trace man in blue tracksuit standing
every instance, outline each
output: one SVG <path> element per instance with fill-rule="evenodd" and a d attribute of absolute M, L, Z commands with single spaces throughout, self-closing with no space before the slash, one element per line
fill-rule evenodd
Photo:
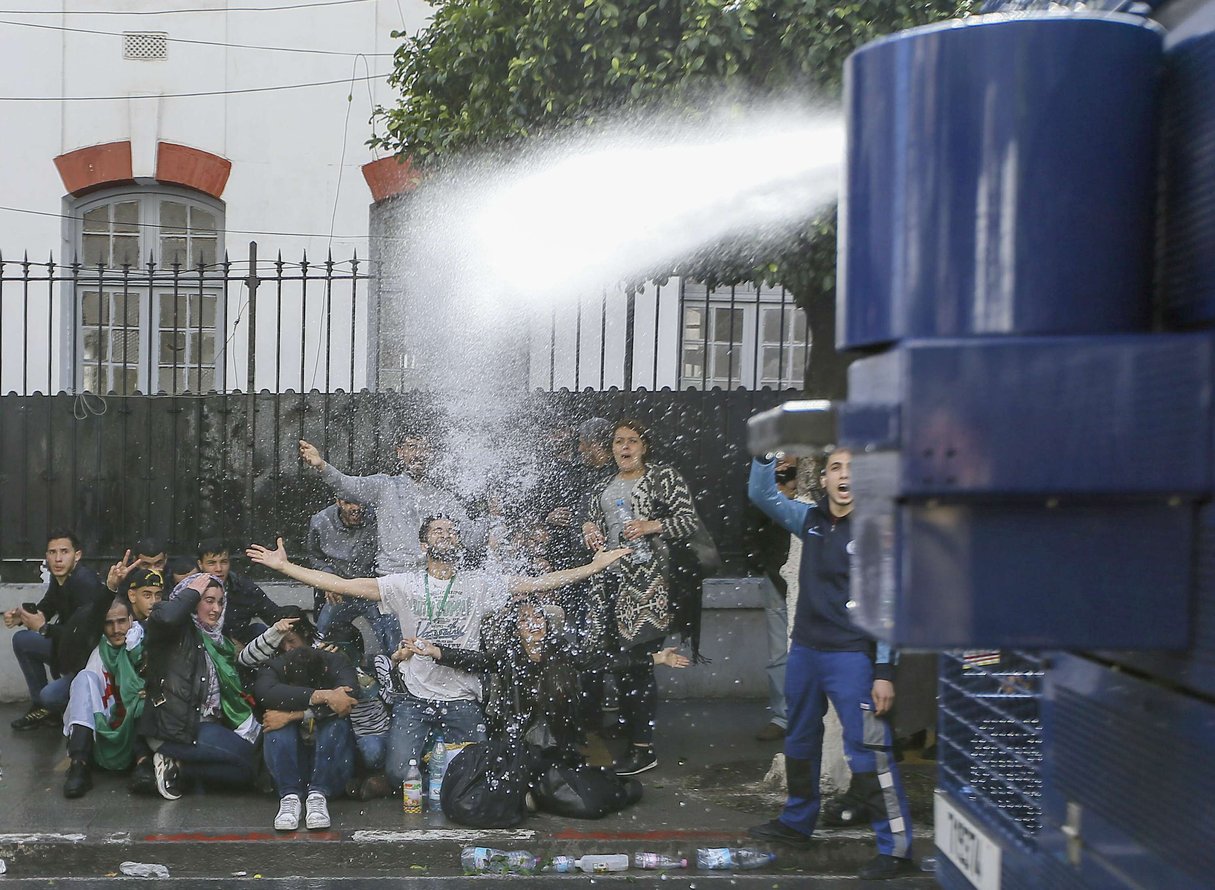
<path fill-rule="evenodd" d="M 752 837 L 798 846 L 810 845 L 821 804 L 819 783 L 825 716 L 828 699 L 836 707 L 843 729 L 843 745 L 854 777 L 847 796 L 868 814 L 876 834 L 878 856 L 862 868 L 857 877 L 870 880 L 892 878 L 916 871 L 911 855 L 912 833 L 908 806 L 892 753 L 893 734 L 886 716 L 895 701 L 890 650 L 856 627 L 850 619 L 850 556 L 854 548 L 850 519 L 853 503 L 850 482 L 850 451 L 836 448 L 825 457 L 820 479 L 827 498 L 822 505 L 811 505 L 785 498 L 777 489 L 773 462 L 752 461 L 748 494 L 755 505 L 803 542 L 793 634 L 786 669 L 788 724 L 785 745 L 788 799 L 779 818 L 748 830 Z"/>

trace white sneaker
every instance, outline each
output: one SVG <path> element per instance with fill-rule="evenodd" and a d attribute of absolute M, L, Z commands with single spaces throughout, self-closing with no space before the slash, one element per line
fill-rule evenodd
<path fill-rule="evenodd" d="M 307 829 L 321 829 L 330 827 L 331 822 L 327 806 L 327 801 L 324 795 L 318 792 L 312 792 L 306 798 L 306 816 L 305 821 Z"/>
<path fill-rule="evenodd" d="M 274 821 L 274 829 L 282 831 L 292 831 L 298 828 L 301 809 L 301 804 L 299 796 L 294 794 L 288 794 L 281 799 L 279 809 Z"/>

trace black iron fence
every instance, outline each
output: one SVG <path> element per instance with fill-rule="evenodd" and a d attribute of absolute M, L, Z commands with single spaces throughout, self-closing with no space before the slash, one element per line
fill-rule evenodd
<path fill-rule="evenodd" d="M 175 552 L 190 553 L 199 537 L 217 533 L 238 550 L 251 541 L 269 542 L 278 533 L 297 546 L 311 514 L 330 502 L 330 495 L 316 475 L 300 466 L 296 443 L 302 438 L 315 442 L 334 465 L 353 474 L 389 470 L 392 437 L 406 419 L 442 416 L 431 393 L 268 393 L 109 397 L 93 411 L 80 411 L 79 395 L 0 396 L 0 568 L 5 582 L 34 579 L 49 529 L 65 525 L 74 528 L 83 540 L 86 556 L 103 565 L 148 533 L 167 540 Z M 740 567 L 747 461 L 744 444 L 746 418 L 790 396 L 774 390 L 609 392 L 535 392 L 521 409 L 521 428 L 537 418 L 577 422 L 591 416 L 635 416 L 653 427 L 661 459 L 669 461 L 688 477 L 705 520 L 731 565 Z M 505 440 L 516 453 L 532 445 L 524 438 Z M 441 442 L 444 430 L 433 430 Z"/>
<path fill-rule="evenodd" d="M 361 259 L 309 261 L 306 252 L 299 262 L 259 256 L 255 241 L 245 259 L 198 266 L 160 265 L 152 258 L 146 265 L 113 267 L 0 258 L 0 393 L 174 394 L 268 390 L 355 390 L 370 386 L 367 337 L 371 322 L 370 275 Z"/>
<path fill-rule="evenodd" d="M 416 306 L 399 291 L 399 283 L 378 280 L 360 258 L 291 261 L 260 256 L 256 242 L 249 243 L 247 259 L 187 267 L 178 264 L 113 267 L 0 258 L 0 393 L 193 394 L 269 391 L 322 392 L 426 388 L 426 369 L 417 366 L 411 317 L 433 311 L 443 295 L 426 295 Z M 751 285 L 712 288 L 685 280 L 565 302 L 544 316 L 517 319 L 528 360 L 522 386 L 537 389 L 785 389 L 802 387 L 810 343 L 805 314 L 783 288 Z"/>
<path fill-rule="evenodd" d="M 409 312 L 430 311 L 399 298 L 397 283 L 378 281 L 361 259 L 289 262 L 261 257 L 253 242 L 246 260 L 187 268 L 179 265 L 113 268 L 0 258 L 0 395 L 0 478 L 0 559 L 7 575 L 29 576 L 40 559 L 48 529 L 62 524 L 78 529 L 90 557 L 110 561 L 141 536 L 154 533 L 184 553 L 204 534 L 221 534 L 235 546 L 281 533 L 294 542 L 328 496 L 314 476 L 301 471 L 295 453 L 298 438 L 315 440 L 339 467 L 360 473 L 386 470 L 392 432 L 401 419 L 419 411 L 439 417 L 410 356 Z M 707 522 L 729 559 L 738 557 L 746 462 L 741 449 L 746 417 L 802 387 L 809 344 L 804 316 L 784 289 L 752 286 L 712 289 L 686 281 L 565 304 L 544 317 L 518 320 L 530 361 L 517 390 L 531 393 L 523 410 L 538 417 L 636 416 L 651 424 L 695 489 Z"/>

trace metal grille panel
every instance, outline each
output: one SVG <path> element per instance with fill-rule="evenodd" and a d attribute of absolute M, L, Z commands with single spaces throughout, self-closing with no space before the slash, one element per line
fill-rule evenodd
<path fill-rule="evenodd" d="M 124 32 L 123 59 L 128 60 L 161 61 L 167 60 L 167 32 Z"/>
<path fill-rule="evenodd" d="M 1044 666 L 1038 657 L 1020 651 L 984 653 L 958 652 L 943 654 L 940 684 L 940 721 L 938 758 L 941 784 L 957 797 L 967 800 L 988 825 L 1021 842 L 1032 843 L 1041 825 L 1041 728 L 1039 708 Z"/>

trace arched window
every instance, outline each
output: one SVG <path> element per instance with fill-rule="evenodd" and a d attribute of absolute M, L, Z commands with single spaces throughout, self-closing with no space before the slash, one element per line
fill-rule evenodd
<path fill-rule="evenodd" d="M 78 390 L 105 393 L 205 392 L 214 388 L 224 322 L 222 317 L 224 208 L 221 201 L 188 189 L 140 183 L 86 195 L 75 202 L 68 234 L 69 253 L 80 264 L 75 287 L 75 383 Z"/>

